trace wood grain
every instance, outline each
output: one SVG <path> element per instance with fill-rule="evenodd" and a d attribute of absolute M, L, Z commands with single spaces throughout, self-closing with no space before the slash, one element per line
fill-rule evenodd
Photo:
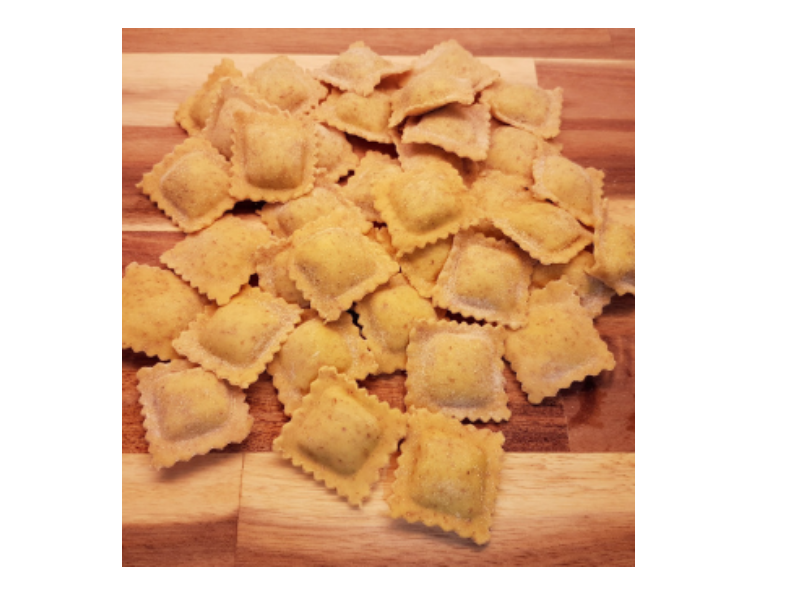
<path fill-rule="evenodd" d="M 634 488 L 635 458 L 630 454 L 506 454 L 491 540 L 485 547 L 441 530 L 390 518 L 383 496 L 391 485 L 393 473 L 389 470 L 361 509 L 352 507 L 322 485 L 273 453 L 245 454 L 237 548 L 237 565 L 334 566 L 417 566 L 604 565 L 633 566 L 635 549 Z"/>
<path fill-rule="evenodd" d="M 481 56 L 559 57 L 589 59 L 634 59 L 634 30 L 600 29 L 463 29 L 456 28 L 405 29 L 286 29 L 122 29 L 122 53 L 176 52 L 180 53 L 213 52 L 230 54 L 239 53 L 308 53 L 310 48 L 321 54 L 337 54 L 343 51 L 354 41 L 361 40 L 379 54 L 421 54 L 443 40 L 455 39 L 474 54 Z"/>

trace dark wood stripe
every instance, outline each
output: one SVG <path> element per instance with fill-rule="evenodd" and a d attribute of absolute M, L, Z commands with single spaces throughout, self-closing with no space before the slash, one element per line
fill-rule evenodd
<path fill-rule="evenodd" d="M 416 55 L 423 53 L 441 41 L 454 39 L 477 56 L 552 57 L 598 59 L 633 59 L 634 47 L 633 30 L 584 29 L 392 29 L 390 36 L 385 29 L 122 29 L 122 53 L 152 52 L 193 53 L 287 53 L 340 54 L 352 41 L 363 41 L 379 54 Z"/>
<path fill-rule="evenodd" d="M 151 566 L 166 567 L 189 566 L 235 566 L 238 514 L 233 514 L 228 518 L 221 520 L 188 523 L 126 524 L 122 525 L 122 566 Z"/>

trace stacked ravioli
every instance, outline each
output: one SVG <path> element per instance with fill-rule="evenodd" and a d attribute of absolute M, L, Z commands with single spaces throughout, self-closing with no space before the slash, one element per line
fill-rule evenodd
<path fill-rule="evenodd" d="M 615 361 L 592 322 L 616 294 L 634 293 L 634 217 L 611 210 L 603 194 L 603 173 L 562 157 L 558 142 L 563 92 L 507 81 L 453 40 L 438 45 L 408 65 L 397 65 L 357 42 L 317 71 L 307 72 L 285 56 L 270 59 L 245 77 L 228 58 L 215 68 L 201 87 L 177 109 L 176 120 L 190 136 L 143 177 L 139 187 L 187 236 L 159 258 L 165 268 L 129 264 L 123 278 L 123 346 L 165 361 L 138 373 L 148 448 L 158 469 L 246 438 L 253 424 L 246 401 L 246 389 L 266 373 L 271 377 L 288 420 L 274 443 L 274 450 L 355 505 L 362 505 L 400 444 L 394 483 L 386 499 L 392 516 L 444 529 L 483 544 L 488 541 L 503 459 L 503 434 L 471 423 L 502 423 L 510 418 L 503 360 L 508 361 L 532 404 L 538 404 L 573 383 L 614 368 Z M 405 412 L 388 406 L 359 385 L 367 376 L 406 372 Z M 230 213 L 243 200 L 257 205 L 256 213 Z"/>

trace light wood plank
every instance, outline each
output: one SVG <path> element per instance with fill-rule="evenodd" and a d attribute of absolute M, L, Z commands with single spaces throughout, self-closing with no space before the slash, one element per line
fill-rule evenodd
<path fill-rule="evenodd" d="M 337 54 L 343 51 L 354 41 L 361 40 L 381 55 L 403 54 L 421 54 L 442 41 L 454 39 L 476 56 L 523 56 L 595 59 L 632 58 L 634 41 L 633 30 L 612 30 L 600 28 L 574 29 L 542 28 L 483 28 L 444 28 L 364 29 L 360 28 L 312 29 L 287 28 L 275 29 L 122 29 L 122 52 L 208 52 L 245 53 L 253 52 L 288 53 L 310 52 Z"/>
<path fill-rule="evenodd" d="M 491 540 L 484 548 L 445 531 L 389 518 L 383 495 L 390 485 L 391 473 L 386 474 L 362 509 L 352 508 L 345 501 L 274 453 L 245 455 L 237 549 L 237 565 L 452 565 L 457 566 L 500 565 L 634 565 L 635 556 L 635 454 L 507 454 Z"/>
<path fill-rule="evenodd" d="M 151 465 L 149 454 L 122 454 L 122 564 L 127 566 L 144 565 L 158 566 L 199 565 L 233 566 L 234 561 L 243 458 L 242 454 L 212 454 L 195 458 L 187 463 L 180 463 L 170 469 L 157 471 Z"/>
<path fill-rule="evenodd" d="M 122 126 L 171 127 L 175 125 L 174 114 L 179 104 L 200 87 L 214 67 L 224 58 L 230 58 L 245 75 L 276 55 L 272 54 L 122 54 Z M 531 58 L 497 57 L 480 57 L 481 61 L 502 73 L 507 79 L 536 84 L 537 80 L 535 62 Z M 294 54 L 290 57 L 304 69 L 314 69 L 322 66 L 333 59 L 334 55 Z M 401 64 L 411 63 L 416 57 L 409 55 L 385 56 L 388 60 Z"/>

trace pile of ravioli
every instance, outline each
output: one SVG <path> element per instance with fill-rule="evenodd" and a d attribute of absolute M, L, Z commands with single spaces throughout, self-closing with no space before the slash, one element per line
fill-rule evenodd
<path fill-rule="evenodd" d="M 138 371 L 140 399 L 152 464 L 159 469 L 247 438 L 253 423 L 246 400 L 247 388 L 267 371 L 288 418 L 273 450 L 359 507 L 400 445 L 394 484 L 386 499 L 392 517 L 442 528 L 481 544 L 488 542 L 503 458 L 503 434 L 463 422 L 503 422 L 511 417 L 504 385 L 504 360 L 509 362 L 530 402 L 537 405 L 572 383 L 614 368 L 615 360 L 592 322 L 614 294 L 634 293 L 634 223 L 611 212 L 603 195 L 603 173 L 563 158 L 558 142 L 563 92 L 505 80 L 453 40 L 439 44 L 408 65 L 394 64 L 357 42 L 322 68 L 308 73 L 284 55 L 267 61 L 245 77 L 227 58 L 214 68 L 203 85 L 177 109 L 176 120 L 190 136 L 147 173 L 138 186 L 187 236 L 159 258 L 165 268 L 129 264 L 122 281 L 122 346 L 164 361 Z M 358 384 L 370 375 L 406 371 L 405 411 L 391 408 Z M 233 215 L 230 210 L 240 201 L 260 202 L 259 219 Z"/>

